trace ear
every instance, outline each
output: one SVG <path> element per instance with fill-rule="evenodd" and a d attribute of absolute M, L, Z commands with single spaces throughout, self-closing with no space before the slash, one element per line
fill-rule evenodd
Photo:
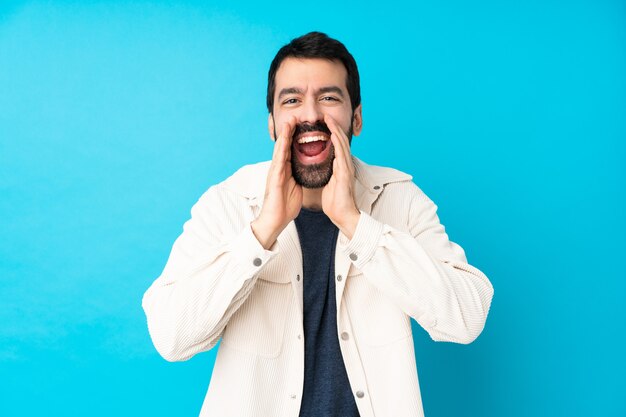
<path fill-rule="evenodd" d="M 268 116 L 268 129 L 271 140 L 275 142 L 277 138 L 275 136 L 275 127 L 274 118 L 272 113 L 271 112 Z"/>
<path fill-rule="evenodd" d="M 363 123 L 362 116 L 362 106 L 360 103 L 354 111 L 352 122 L 352 128 L 354 137 L 355 136 L 359 136 L 361 132 Z"/>

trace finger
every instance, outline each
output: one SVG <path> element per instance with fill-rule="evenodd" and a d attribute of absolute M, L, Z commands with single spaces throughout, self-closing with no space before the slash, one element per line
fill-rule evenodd
<path fill-rule="evenodd" d="M 283 146 L 283 137 L 282 133 L 284 130 L 284 124 L 282 128 L 281 128 L 274 144 L 274 148 L 272 158 L 274 162 L 277 158 L 278 153 L 282 150 Z"/>
<path fill-rule="evenodd" d="M 352 170 L 349 168 L 352 166 L 351 155 L 349 147 L 349 142 L 346 135 L 333 118 L 329 115 L 325 115 L 324 120 L 331 131 L 331 140 L 335 148 L 335 155 L 342 169 L 347 169 L 351 174 Z"/>
<path fill-rule="evenodd" d="M 325 115 L 325 120 L 331 131 L 336 135 L 340 142 L 343 159 L 347 161 L 350 159 L 351 151 L 350 153 L 349 141 L 345 133 L 331 115 Z"/>
<path fill-rule="evenodd" d="M 292 139 L 296 123 L 296 120 L 294 116 L 291 116 L 283 125 L 280 136 L 281 140 L 281 144 L 280 148 L 282 159 L 285 161 L 289 160 L 292 142 Z"/>
<path fill-rule="evenodd" d="M 288 160 L 290 156 L 290 152 L 292 137 L 295 126 L 295 119 L 293 116 L 289 119 L 283 123 L 282 127 L 275 145 L 273 159 L 282 162 L 284 162 Z"/>

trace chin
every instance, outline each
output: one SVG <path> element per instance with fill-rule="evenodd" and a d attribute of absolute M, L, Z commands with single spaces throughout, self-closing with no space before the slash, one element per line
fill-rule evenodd
<path fill-rule="evenodd" d="M 296 156 L 292 153 L 292 174 L 296 183 L 305 188 L 318 189 L 323 187 L 328 184 L 332 175 L 333 171 L 334 149 L 332 149 L 328 157 L 324 162 L 317 164 L 304 164 L 298 160 Z"/>

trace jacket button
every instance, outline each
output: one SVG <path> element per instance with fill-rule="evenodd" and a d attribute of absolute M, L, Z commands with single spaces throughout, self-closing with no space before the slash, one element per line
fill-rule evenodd
<path fill-rule="evenodd" d="M 349 334 L 346 332 L 342 332 L 341 335 L 341 339 L 345 341 L 349 340 Z"/>
<path fill-rule="evenodd" d="M 296 278 L 298 282 L 299 280 L 300 282 L 300 275 L 298 274 Z"/>
<path fill-rule="evenodd" d="M 296 394 L 291 394 L 290 397 L 292 399 L 296 399 Z"/>
<path fill-rule="evenodd" d="M 342 281 L 342 276 L 341 275 L 337 275 L 337 281 Z"/>
<path fill-rule="evenodd" d="M 257 266 L 261 266 L 262 262 L 263 261 L 259 258 L 255 258 L 253 261 L 253 265 L 259 267 Z"/>
<path fill-rule="evenodd" d="M 375 190 L 379 190 L 381 187 L 377 185 L 372 188 Z"/>
<path fill-rule="evenodd" d="M 356 395 L 359 398 L 363 398 L 365 394 L 364 393 L 363 391 L 358 391 L 357 390 Z"/>
<path fill-rule="evenodd" d="M 352 252 L 349 256 L 349 257 L 352 261 L 356 261 L 358 258 L 357 254 L 353 253 Z"/>

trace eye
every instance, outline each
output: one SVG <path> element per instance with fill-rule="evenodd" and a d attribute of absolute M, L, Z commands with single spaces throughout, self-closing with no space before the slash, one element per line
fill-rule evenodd
<path fill-rule="evenodd" d="M 291 98 L 284 100 L 282 104 L 286 105 L 295 104 L 296 104 L 298 100 L 295 98 Z"/>
<path fill-rule="evenodd" d="M 336 97 L 332 96 L 325 96 L 320 99 L 322 101 L 339 101 Z"/>

